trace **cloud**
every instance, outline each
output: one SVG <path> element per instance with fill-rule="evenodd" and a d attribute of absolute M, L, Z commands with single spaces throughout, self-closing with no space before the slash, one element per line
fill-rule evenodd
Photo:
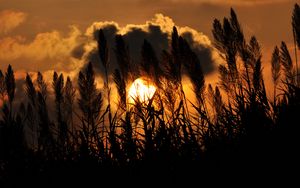
<path fill-rule="evenodd" d="M 88 27 L 84 32 L 80 31 L 76 26 L 71 26 L 67 34 L 57 31 L 38 33 L 31 41 L 21 36 L 13 36 L 0 38 L 0 60 L 1 62 L 0 69 L 6 69 L 8 64 L 12 64 L 15 70 L 23 70 L 28 72 L 37 71 L 41 71 L 48 75 L 49 79 L 54 70 L 65 73 L 75 78 L 80 70 L 90 61 L 94 64 L 98 73 L 103 73 L 103 69 L 100 62 L 97 51 L 97 43 L 95 39 L 100 28 L 104 30 L 110 49 L 110 67 L 111 73 L 117 66 L 114 52 L 115 40 L 115 34 L 122 34 L 129 47 L 132 61 L 138 65 L 141 61 L 141 49 L 144 39 L 147 39 L 153 46 L 157 56 L 160 59 L 161 51 L 169 48 L 169 40 L 171 36 L 173 26 L 176 25 L 171 18 L 157 13 L 154 18 L 144 24 L 137 25 L 133 24 L 129 24 L 122 27 L 116 22 L 95 22 Z M 217 53 L 212 46 L 210 39 L 204 34 L 189 27 L 183 27 L 177 26 L 178 31 L 189 43 L 199 58 L 205 73 L 213 71 L 218 59 Z"/>
<path fill-rule="evenodd" d="M 0 35 L 3 34 L 5 34 L 11 31 L 25 21 L 27 15 L 26 14 L 26 13 L 18 11 L 6 10 L 0 12 Z"/>
<path fill-rule="evenodd" d="M 70 70 L 74 69 L 73 63 L 74 61 L 70 53 L 82 42 L 84 42 L 81 33 L 75 26 L 71 26 L 68 35 L 63 35 L 57 31 L 42 33 L 37 34 L 32 41 L 27 41 L 27 39 L 21 36 L 7 37 L 0 39 L 0 60 L 6 62 L 13 64 L 18 69 L 26 69 L 30 71 L 35 68 L 41 71 L 52 69 L 66 70 Z"/>
<path fill-rule="evenodd" d="M 95 39 L 100 28 L 104 30 L 104 33 L 110 46 L 111 58 L 111 70 L 117 67 L 114 53 L 115 35 L 119 34 L 123 35 L 124 39 L 129 46 L 131 58 L 135 64 L 139 64 L 141 60 L 141 49 L 144 39 L 147 39 L 153 46 L 158 58 L 160 58 L 162 50 L 168 50 L 173 26 L 176 25 L 171 18 L 157 13 L 154 18 L 144 24 L 137 25 L 133 24 L 129 24 L 122 27 L 115 22 L 96 22 L 86 29 L 85 36 L 90 39 L 88 43 L 83 44 L 79 51 L 83 55 L 79 58 L 75 52 L 76 57 L 84 61 L 91 61 L 100 72 L 103 71 L 96 49 L 97 45 Z M 210 39 L 204 34 L 189 27 L 183 27 L 177 26 L 178 31 L 189 43 L 198 56 L 205 73 L 209 73 L 213 71 L 218 60 L 218 56 L 217 53 L 212 46 Z M 81 52 L 83 48 L 85 51 Z"/>

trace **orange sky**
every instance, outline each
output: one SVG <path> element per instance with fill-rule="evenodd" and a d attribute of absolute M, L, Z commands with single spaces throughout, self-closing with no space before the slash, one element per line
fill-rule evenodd
<path fill-rule="evenodd" d="M 8 64 L 12 64 L 15 70 L 34 71 L 40 70 L 44 72 L 49 72 L 54 69 L 69 72 L 77 70 L 78 66 L 77 60 L 69 57 L 76 47 L 86 42 L 88 29 L 97 22 L 112 21 L 125 32 L 127 24 L 144 24 L 148 21 L 155 19 L 155 14 L 160 13 L 168 18 L 172 19 L 172 23 L 182 27 L 183 31 L 185 26 L 189 27 L 188 31 L 199 32 L 201 37 L 208 37 L 212 42 L 212 36 L 211 32 L 213 19 L 216 18 L 221 19 L 225 16 L 229 16 L 229 8 L 232 7 L 236 10 L 240 21 L 247 36 L 255 34 L 262 45 L 264 52 L 264 61 L 270 59 L 270 53 L 275 45 L 279 45 L 283 39 L 290 45 L 292 41 L 291 24 L 291 14 L 294 4 L 298 1 L 290 0 L 229 0 L 227 1 L 219 0 L 125 0 L 51 0 L 0 0 L 0 69 L 6 69 Z M 202 43 L 208 44 L 206 40 Z"/>

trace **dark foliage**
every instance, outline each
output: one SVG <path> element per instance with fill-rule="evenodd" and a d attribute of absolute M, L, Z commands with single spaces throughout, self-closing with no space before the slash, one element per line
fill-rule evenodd
<path fill-rule="evenodd" d="M 298 162 L 298 139 L 299 127 L 297 123 L 300 107 L 300 90 L 297 80 L 297 71 L 286 44 L 282 41 L 281 48 L 275 47 L 272 56 L 272 76 L 274 84 L 274 99 L 270 100 L 267 95 L 263 74 L 261 46 L 254 35 L 247 41 L 235 12 L 231 8 L 230 17 L 221 21 L 216 19 L 213 23 L 214 44 L 226 62 L 218 67 L 220 80 L 218 86 L 205 85 L 205 77 L 201 68 L 201 62 L 187 42 L 174 26 L 170 41 L 170 49 L 162 52 L 161 56 L 156 55 L 150 41 L 144 40 L 141 51 L 141 67 L 136 68 L 130 58 L 129 49 L 121 35 L 116 35 L 115 52 L 118 63 L 118 69 L 113 70 L 113 80 L 117 89 L 118 101 L 111 102 L 111 92 L 108 45 L 103 30 L 99 30 L 98 43 L 99 56 L 105 71 L 104 87 L 99 89 L 96 84 L 96 76 L 91 62 L 78 73 L 77 88 L 68 76 L 65 82 L 64 75 L 54 72 L 52 83 L 53 94 L 49 90 L 42 73 L 38 72 L 36 82 L 28 73 L 25 80 L 24 92 L 27 98 L 18 108 L 14 108 L 16 86 L 13 69 L 10 64 L 4 76 L 0 70 L 0 97 L 1 102 L 0 135 L 0 180 L 11 186 L 24 184 L 39 185 L 46 182 L 50 186 L 65 182 L 68 186 L 79 183 L 87 183 L 106 181 L 111 185 L 120 182 L 125 183 L 129 181 L 145 181 L 141 186 L 160 180 L 178 182 L 187 182 L 214 183 L 209 180 L 240 178 L 248 179 L 246 173 L 254 170 L 255 176 L 268 174 L 277 177 L 288 171 L 279 171 L 280 167 L 286 168 L 285 164 L 291 166 Z M 150 83 L 155 85 L 157 89 L 153 97 L 146 101 L 136 98 L 129 102 L 127 88 L 138 75 L 147 77 Z M 182 80 L 184 73 L 189 77 L 196 103 L 191 102 L 185 95 Z M 298 45 L 299 31 L 299 7 L 296 3 L 292 19 L 294 36 Z M 55 102 L 55 120 L 50 119 L 48 104 L 52 97 Z M 112 108 L 112 103 L 117 105 L 116 109 Z M 284 76 L 280 75 L 283 69 Z"/>

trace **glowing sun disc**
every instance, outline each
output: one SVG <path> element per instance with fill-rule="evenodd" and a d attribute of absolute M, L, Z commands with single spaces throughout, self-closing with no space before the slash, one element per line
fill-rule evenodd
<path fill-rule="evenodd" d="M 131 102 L 138 100 L 141 102 L 146 102 L 150 100 L 154 95 L 156 90 L 156 87 L 149 82 L 151 81 L 148 81 L 142 78 L 137 78 L 132 84 L 129 90 L 129 98 Z"/>

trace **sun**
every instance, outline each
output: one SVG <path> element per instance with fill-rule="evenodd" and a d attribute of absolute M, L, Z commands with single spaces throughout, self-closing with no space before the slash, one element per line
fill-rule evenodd
<path fill-rule="evenodd" d="M 138 100 L 139 101 L 144 103 L 145 102 L 149 101 L 154 95 L 156 91 L 156 87 L 148 80 L 144 78 L 137 78 L 132 84 L 129 90 L 129 94 L 128 92 L 130 102 L 134 102 Z"/>

